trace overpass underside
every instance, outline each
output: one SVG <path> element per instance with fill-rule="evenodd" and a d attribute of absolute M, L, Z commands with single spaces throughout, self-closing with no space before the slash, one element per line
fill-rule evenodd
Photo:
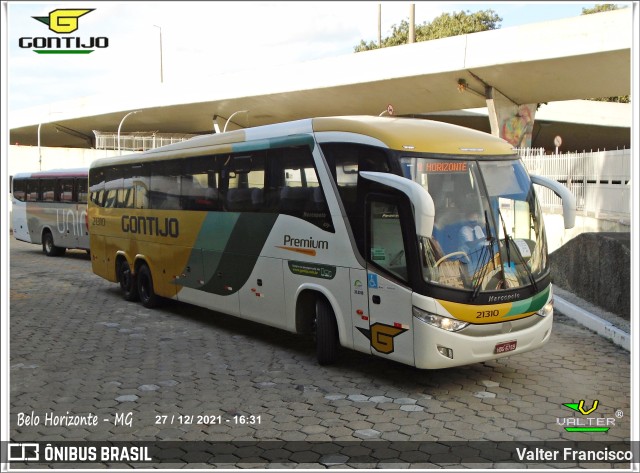
<path fill-rule="evenodd" d="M 405 116 L 487 107 L 491 132 L 520 147 L 531 144 L 538 104 L 560 101 L 631 94 L 631 47 L 633 39 L 633 16 L 630 7 L 619 10 L 548 22 L 501 29 L 388 48 L 257 71 L 249 71 L 208 78 L 200 84 L 150 85 L 143 90 L 100 96 L 12 113 L 10 117 L 10 144 L 73 147 L 95 147 L 94 129 L 104 133 L 119 129 L 124 116 L 132 111 L 140 111 L 126 121 L 126 130 L 180 134 L 214 133 L 216 127 L 229 130 L 316 116 L 363 114 L 380 115 L 392 104 L 395 115 Z"/>

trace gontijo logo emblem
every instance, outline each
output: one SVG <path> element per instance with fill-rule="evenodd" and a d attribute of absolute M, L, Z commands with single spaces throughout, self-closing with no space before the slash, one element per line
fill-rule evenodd
<path fill-rule="evenodd" d="M 39 54 L 88 54 L 94 51 L 94 48 L 107 48 L 109 45 L 109 39 L 104 36 L 83 38 L 79 36 L 45 36 L 41 37 L 21 37 L 19 40 L 19 47 L 23 49 L 30 49 Z M 57 9 L 50 12 L 48 17 L 31 17 L 48 26 L 49 30 L 60 35 L 66 35 L 77 31 L 79 27 L 79 18 L 95 10 L 96 9 Z"/>
<path fill-rule="evenodd" d="M 78 29 L 78 18 L 85 15 L 94 9 L 58 9 L 51 12 L 48 17 L 31 17 L 49 26 L 50 30 L 57 33 L 72 33 Z"/>

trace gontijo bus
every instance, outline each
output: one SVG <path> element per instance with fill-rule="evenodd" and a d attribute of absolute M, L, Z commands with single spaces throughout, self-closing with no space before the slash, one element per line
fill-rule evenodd
<path fill-rule="evenodd" d="M 13 233 L 16 239 L 36 244 L 42 244 L 43 251 L 48 256 L 59 256 L 64 254 L 67 248 L 89 250 L 89 238 L 87 222 L 88 168 L 77 168 L 15 174 L 12 180 L 12 223 Z"/>
<path fill-rule="evenodd" d="M 90 169 L 89 221 L 93 272 L 121 286 L 124 297 L 153 308 L 161 298 L 171 298 L 299 333 L 315 333 L 318 362 L 325 364 L 336 361 L 339 345 L 423 368 L 442 368 L 488 360 L 541 347 L 550 337 L 553 316 L 552 291 L 544 223 L 532 183 L 548 186 L 564 199 L 565 227 L 573 226 L 575 203 L 565 187 L 541 177 L 530 177 L 511 146 L 499 138 L 458 126 L 416 119 L 369 117 L 340 117 L 309 119 L 198 137 L 140 154 L 94 161 Z"/>

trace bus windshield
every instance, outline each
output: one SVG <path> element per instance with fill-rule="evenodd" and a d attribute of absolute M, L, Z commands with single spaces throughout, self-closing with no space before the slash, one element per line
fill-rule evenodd
<path fill-rule="evenodd" d="M 531 182 L 521 161 L 516 159 L 501 160 L 439 159 L 402 156 L 400 160 L 405 176 L 417 182 L 427 190 L 434 200 L 435 210 L 434 228 L 431 237 L 420 236 L 421 263 L 424 280 L 428 283 L 473 291 L 473 297 L 484 291 L 508 290 L 531 285 L 536 289 L 536 282 L 548 272 L 548 256 L 542 216 Z"/>

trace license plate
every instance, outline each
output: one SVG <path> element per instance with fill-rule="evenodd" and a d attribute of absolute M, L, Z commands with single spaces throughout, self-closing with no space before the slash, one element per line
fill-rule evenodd
<path fill-rule="evenodd" d="M 516 350 L 517 341 L 513 341 L 503 342 L 496 345 L 495 348 L 495 354 L 499 354 L 507 352 Z"/>

